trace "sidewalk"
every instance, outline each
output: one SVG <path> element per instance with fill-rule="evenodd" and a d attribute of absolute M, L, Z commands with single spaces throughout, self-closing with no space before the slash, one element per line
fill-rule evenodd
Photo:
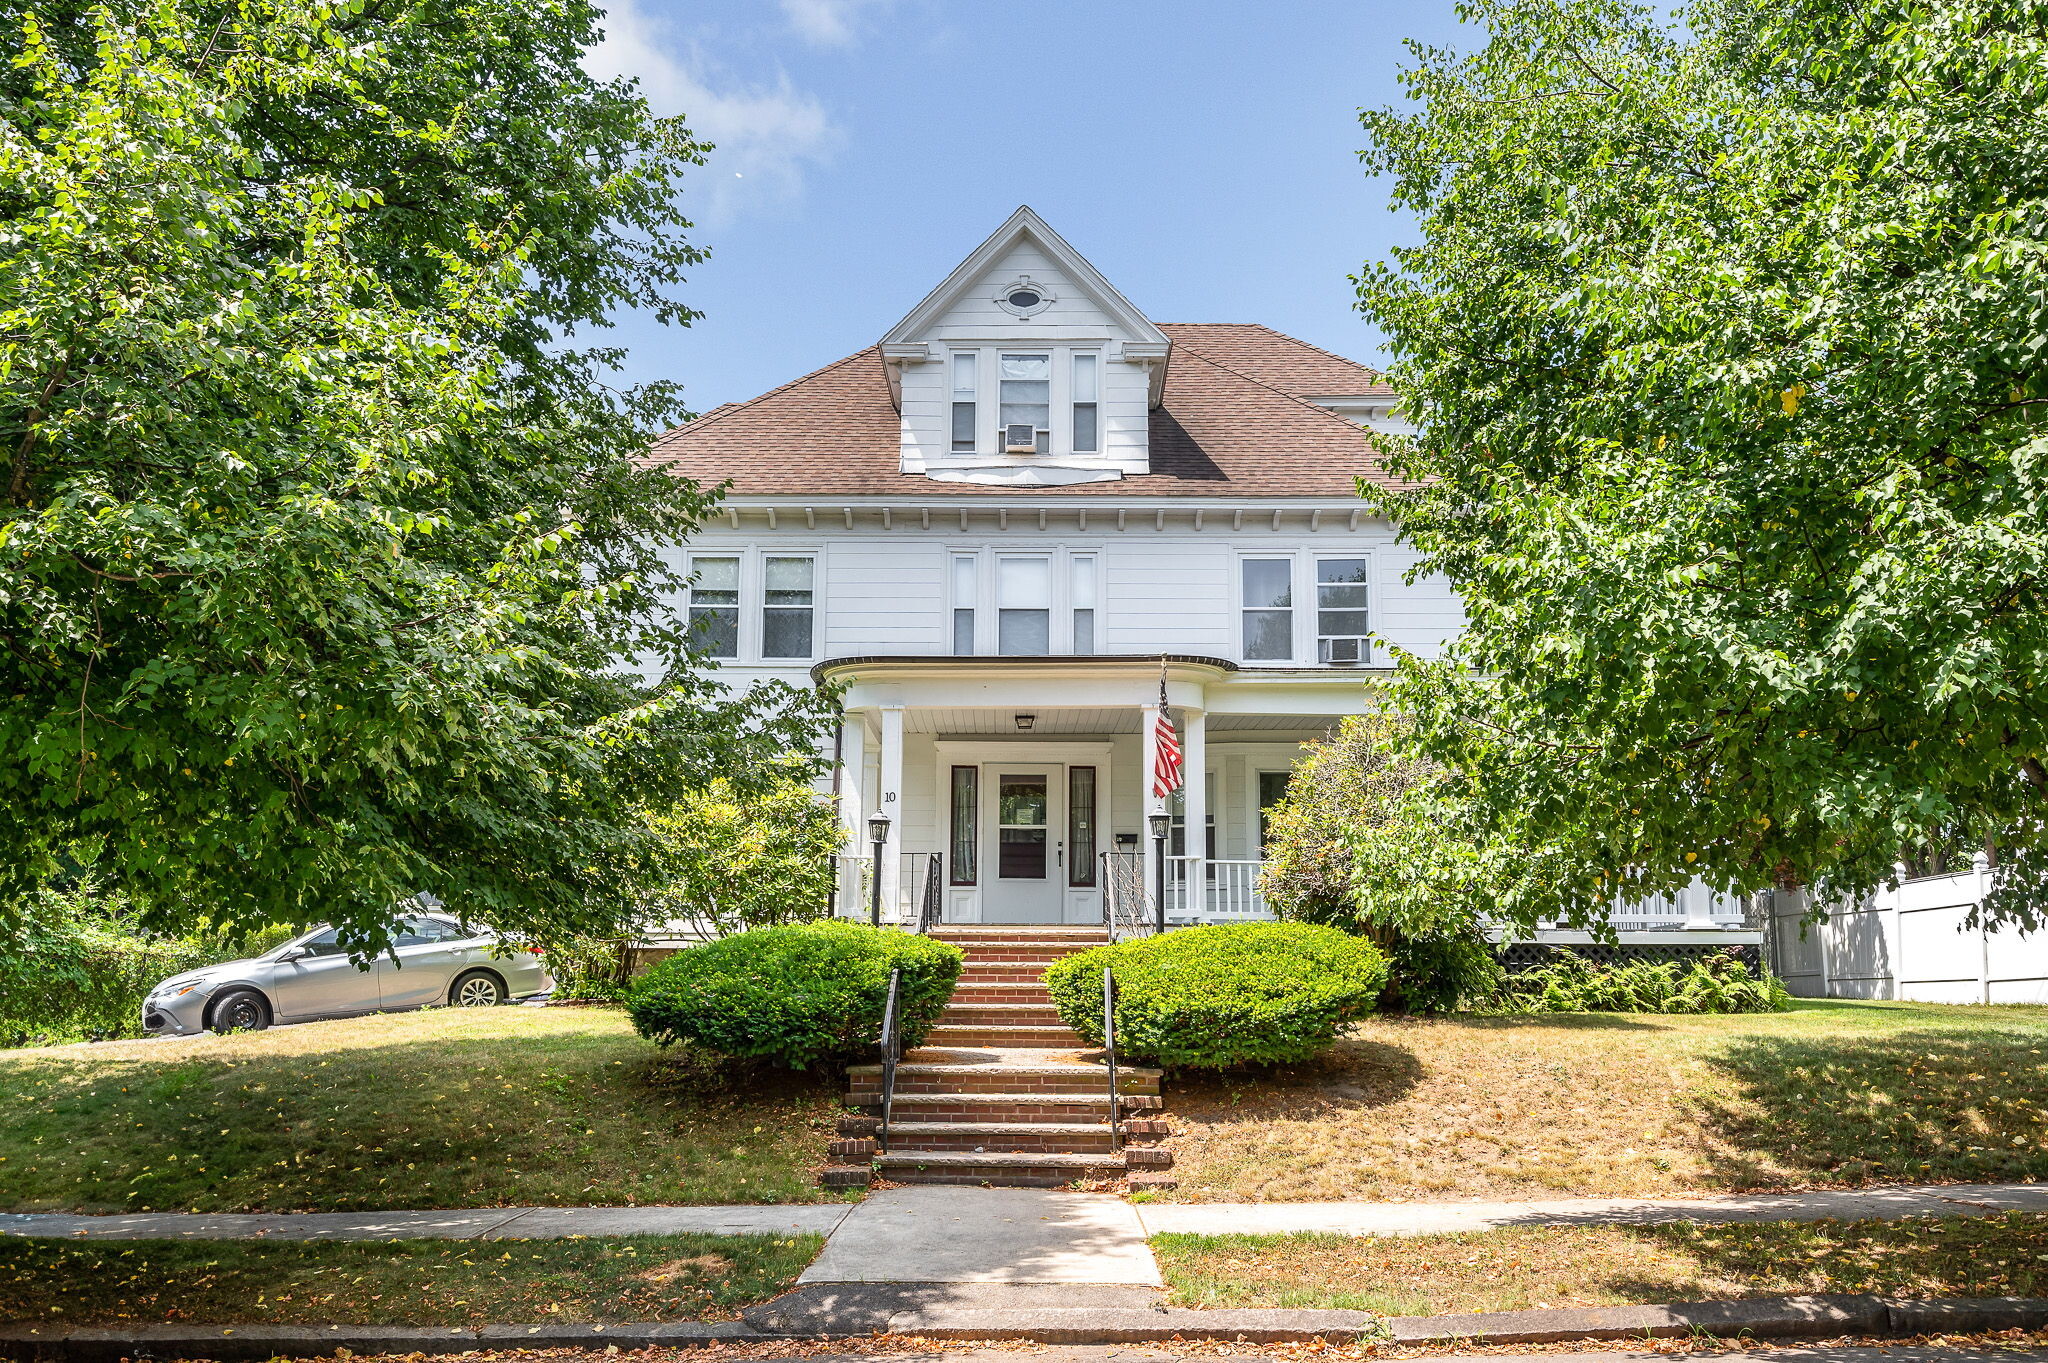
<path fill-rule="evenodd" d="M 2048 1211 L 2048 1184 L 1986 1184 L 1649 1199 L 1570 1199 L 1516 1202 L 1131 1204 L 1113 1195 L 934 1186 L 888 1189 L 855 1204 L 671 1207 L 576 1207 L 283 1214 L 142 1213 L 105 1215 L 0 1213 L 0 1235 L 105 1239 L 241 1239 L 330 1240 L 557 1238 L 698 1232 L 733 1234 L 822 1234 L 831 1238 L 826 1253 L 805 1276 L 805 1281 L 1028 1281 L 1157 1282 L 1156 1272 L 1129 1277 L 1145 1237 L 1162 1233 L 1249 1234 L 1319 1232 L 1359 1235 L 1420 1235 L 1526 1226 L 1642 1225 L 1683 1221 L 1711 1223 L 1988 1215 L 2008 1211 Z M 1106 1276 L 1074 1277 L 1091 1257 Z M 940 1269 L 980 1276 L 933 1278 Z"/>

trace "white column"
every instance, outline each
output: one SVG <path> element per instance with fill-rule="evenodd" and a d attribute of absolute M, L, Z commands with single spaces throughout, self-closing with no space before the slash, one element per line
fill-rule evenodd
<path fill-rule="evenodd" d="M 1156 732 L 1159 706 L 1148 703 L 1141 707 L 1141 767 L 1137 787 L 1140 796 L 1139 845 L 1141 856 L 1142 879 L 1148 901 L 1154 901 L 1163 891 L 1156 878 L 1156 854 L 1150 832 L 1149 815 L 1161 808 L 1164 803 L 1152 794 L 1157 752 Z"/>
<path fill-rule="evenodd" d="M 843 852 L 851 859 L 864 855 L 866 809 L 863 802 L 862 791 L 866 760 L 866 722 L 864 714 L 856 712 L 842 716 L 838 779 L 839 783 L 839 811 L 844 837 Z M 859 918 L 865 915 L 868 906 L 861 899 L 862 885 L 858 876 L 846 871 L 855 861 L 835 862 L 838 871 L 835 910 L 840 916 Z"/>
<path fill-rule="evenodd" d="M 1687 930 L 1713 930 L 1718 926 L 1713 915 L 1714 892 L 1702 881 L 1697 878 L 1681 892 L 1685 915 L 1682 926 Z"/>
<path fill-rule="evenodd" d="M 1185 863 L 1187 879 L 1189 906 L 1197 915 L 1206 911 L 1207 805 L 1206 713 L 1203 709 L 1182 707 L 1181 724 L 1184 760 L 1183 775 L 1183 799 L 1186 833 L 1186 855 L 1193 859 Z"/>
<path fill-rule="evenodd" d="M 877 869 L 881 877 L 883 910 L 885 919 L 902 908 L 901 850 L 904 845 L 904 807 L 902 796 L 904 712 L 902 706 L 885 706 L 880 709 L 881 731 L 879 789 L 877 797 L 879 808 L 891 818 L 889 840 L 882 850 L 881 864 Z"/>

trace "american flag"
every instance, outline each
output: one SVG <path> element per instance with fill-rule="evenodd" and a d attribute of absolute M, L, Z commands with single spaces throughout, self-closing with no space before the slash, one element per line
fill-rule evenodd
<path fill-rule="evenodd" d="M 1164 798 L 1182 786 L 1183 751 L 1168 712 L 1165 682 L 1162 674 L 1159 707 L 1154 727 L 1155 751 L 1152 794 L 1157 798 Z"/>

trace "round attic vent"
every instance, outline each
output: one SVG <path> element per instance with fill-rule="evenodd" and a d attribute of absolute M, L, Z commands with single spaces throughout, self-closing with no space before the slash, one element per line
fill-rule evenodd
<path fill-rule="evenodd" d="M 1029 317 L 1045 309 L 1054 299 L 1053 292 L 1026 274 L 1005 285 L 995 293 L 994 300 L 1000 307 L 1018 317 Z"/>

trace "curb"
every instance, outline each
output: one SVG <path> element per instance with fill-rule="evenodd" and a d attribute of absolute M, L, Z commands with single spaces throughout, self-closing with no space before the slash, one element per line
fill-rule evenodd
<path fill-rule="evenodd" d="M 1540 1343 L 1704 1335 L 1763 1338 L 1892 1337 L 2048 1329 L 2048 1298 L 1907 1300 L 1857 1294 L 1660 1305 L 1382 1318 L 1346 1310 L 1137 1308 L 1003 1309 L 902 1311 L 858 1329 L 845 1324 L 805 1330 L 789 1317 L 781 1329 L 762 1329 L 748 1321 L 456 1327 L 365 1326 L 138 1326 L 57 1328 L 0 1325 L 0 1357 L 32 1363 L 117 1363 L 123 1359 L 259 1360 L 332 1356 L 338 1348 L 364 1355 L 512 1350 L 683 1347 L 724 1342 L 855 1338 L 888 1333 L 943 1339 L 1008 1338 L 1048 1344 L 1160 1343 L 1200 1338 L 1263 1343 L 1380 1337 L 1399 1344 Z"/>

